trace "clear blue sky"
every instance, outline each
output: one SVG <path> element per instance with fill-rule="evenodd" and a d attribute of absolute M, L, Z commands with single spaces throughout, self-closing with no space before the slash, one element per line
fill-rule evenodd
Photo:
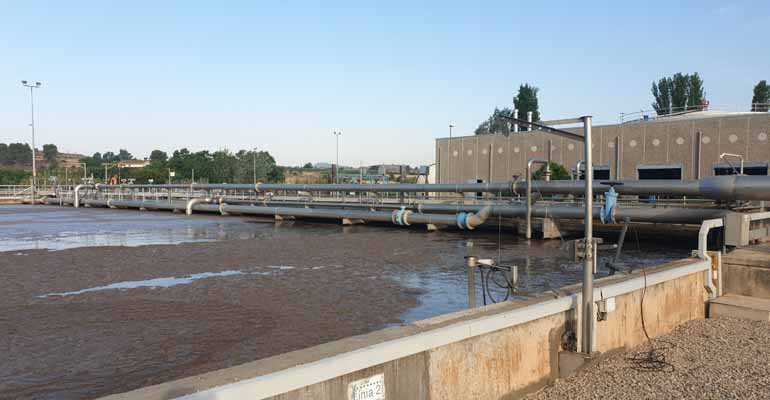
<path fill-rule="evenodd" d="M 340 162 L 353 165 L 385 162 L 430 163 L 434 157 L 434 138 L 447 135 L 447 125 L 454 122 L 456 134 L 470 134 L 495 106 L 507 106 L 520 82 L 538 85 L 543 119 L 593 114 L 598 122 L 615 122 L 619 113 L 650 108 L 650 83 L 664 74 L 698 71 L 704 80 L 708 99 L 716 106 L 748 106 L 755 82 L 770 78 L 770 1 L 632 2 L 468 2 L 358 1 L 345 3 L 221 1 L 40 2 L 30 1 L 0 1 L 0 142 L 28 141 L 29 97 L 18 80 L 41 80 L 45 86 L 36 92 L 38 144 L 55 142 L 61 150 L 88 154 L 123 147 L 143 158 L 155 147 L 166 151 L 185 146 L 192 150 L 258 148 L 270 151 L 282 165 L 334 160 L 334 130 L 342 130 Z"/>

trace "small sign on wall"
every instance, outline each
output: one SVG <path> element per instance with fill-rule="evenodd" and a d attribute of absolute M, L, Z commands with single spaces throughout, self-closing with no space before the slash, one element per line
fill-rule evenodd
<path fill-rule="evenodd" d="M 385 393 L 384 374 L 378 374 L 368 378 L 351 382 L 348 386 L 348 400 L 385 400 Z"/>

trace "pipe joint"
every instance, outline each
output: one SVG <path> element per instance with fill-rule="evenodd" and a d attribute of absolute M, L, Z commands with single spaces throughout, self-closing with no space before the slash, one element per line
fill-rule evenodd
<path fill-rule="evenodd" d="M 467 223 L 468 214 L 464 212 L 461 212 L 456 215 L 456 220 L 457 226 L 461 229 L 469 229 Z"/>
<path fill-rule="evenodd" d="M 403 208 L 402 209 L 393 211 L 391 216 L 391 220 L 395 225 L 404 226 L 409 226 L 408 217 L 412 212 Z"/>
<path fill-rule="evenodd" d="M 605 201 L 600 211 L 600 218 L 602 223 L 606 224 L 611 222 L 615 222 L 615 209 L 617 205 L 617 199 L 618 195 L 614 188 L 615 187 L 611 187 L 604 195 Z"/>

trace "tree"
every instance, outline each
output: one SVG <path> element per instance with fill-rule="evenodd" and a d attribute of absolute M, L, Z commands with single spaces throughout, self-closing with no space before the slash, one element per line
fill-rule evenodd
<path fill-rule="evenodd" d="M 520 85 L 518 93 L 514 100 L 514 105 L 517 110 L 519 110 L 519 118 L 523 119 L 527 119 L 527 113 L 531 111 L 532 113 L 532 121 L 536 122 L 541 120 L 540 117 L 538 99 L 537 95 L 539 91 L 537 87 L 527 84 Z"/>
<path fill-rule="evenodd" d="M 6 164 L 31 165 L 32 161 L 32 151 L 29 145 L 25 143 L 9 143 L 7 149 Z"/>
<path fill-rule="evenodd" d="M 313 167 L 312 163 L 308 162 L 309 163 L 304 164 L 302 168 L 305 169 L 312 169 Z"/>
<path fill-rule="evenodd" d="M 125 149 L 120 149 L 117 157 L 119 161 L 127 160 L 131 160 L 134 158 L 132 154 L 130 153 Z"/>
<path fill-rule="evenodd" d="M 697 72 L 691 75 L 689 74 L 676 73 L 671 77 L 663 77 L 657 82 L 652 82 L 652 94 L 655 100 L 652 106 L 658 115 L 664 115 L 691 110 L 701 110 L 705 101 L 705 94 L 702 80 Z"/>
<path fill-rule="evenodd" d="M 572 177 L 568 170 L 563 166 L 554 162 L 550 162 L 551 176 L 551 180 L 568 180 L 572 179 Z M 545 166 L 543 166 L 532 175 L 535 180 L 540 180 L 544 179 L 545 173 Z"/>
<path fill-rule="evenodd" d="M 476 135 L 487 134 L 502 134 L 506 135 L 510 133 L 512 124 L 508 119 L 503 118 L 504 116 L 513 117 L 513 111 L 508 108 L 501 109 L 495 108 L 491 116 L 485 121 L 480 124 L 474 132 Z"/>
<path fill-rule="evenodd" d="M 762 80 L 754 87 L 753 94 L 751 111 L 758 112 L 768 112 L 770 109 L 770 87 L 766 80 Z"/>
<path fill-rule="evenodd" d="M 56 145 L 52 144 L 44 144 L 42 148 L 43 150 L 44 157 L 48 164 L 50 168 L 56 168 L 57 164 L 58 149 Z"/>
<path fill-rule="evenodd" d="M 157 150 L 157 149 L 152 151 L 149 157 L 149 160 L 153 163 L 161 163 L 161 164 L 165 163 L 168 159 L 168 157 L 166 153 L 160 150 Z"/>
<path fill-rule="evenodd" d="M 0 165 L 4 165 L 4 164 L 8 163 L 8 145 L 5 143 L 0 143 Z"/>
<path fill-rule="evenodd" d="M 532 120 L 535 122 L 540 121 L 539 108 L 537 94 L 539 90 L 537 87 L 527 84 L 519 86 L 518 94 L 514 98 L 514 106 L 518 111 L 518 117 L 526 121 L 528 112 L 532 111 Z M 504 117 L 514 117 L 514 112 L 509 108 L 502 109 L 496 108 L 488 119 L 481 123 L 476 129 L 474 133 L 477 135 L 484 134 L 502 134 L 507 135 L 512 133 L 512 127 L 514 123 Z M 526 127 L 520 125 L 521 131 L 526 130 Z"/>

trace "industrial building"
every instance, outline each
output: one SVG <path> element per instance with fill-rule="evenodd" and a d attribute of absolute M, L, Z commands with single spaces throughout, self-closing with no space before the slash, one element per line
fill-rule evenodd
<path fill-rule="evenodd" d="M 770 113 L 745 112 L 727 113 L 712 111 L 701 111 L 682 115 L 593 127 L 594 179 L 679 179 L 686 180 L 733 173 L 740 168 L 742 156 L 744 163 L 744 175 L 767 175 L 770 161 Z M 547 150 L 550 140 L 552 161 L 573 171 L 583 158 L 583 143 L 539 130 L 533 130 L 507 135 L 492 134 L 436 139 L 436 183 L 503 182 L 524 176 L 528 159 L 547 159 Z M 566 129 L 581 135 L 581 129 Z M 733 156 L 721 157 L 725 152 Z"/>

